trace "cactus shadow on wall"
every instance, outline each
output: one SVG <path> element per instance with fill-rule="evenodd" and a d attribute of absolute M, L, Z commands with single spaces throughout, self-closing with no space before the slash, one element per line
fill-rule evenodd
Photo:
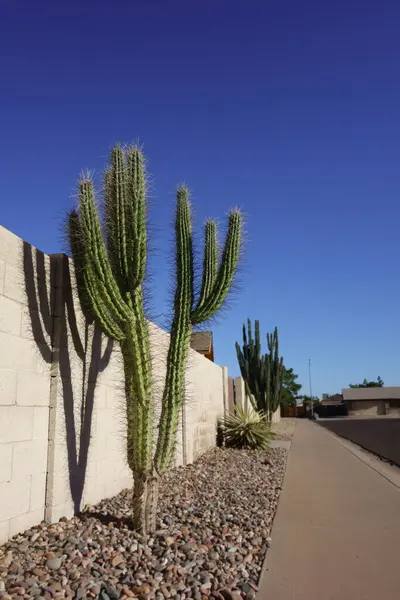
<path fill-rule="evenodd" d="M 52 365 L 51 378 L 56 377 L 51 383 L 57 385 L 57 379 L 61 382 L 67 453 L 69 485 L 75 514 L 80 512 L 85 482 L 92 429 L 95 390 L 99 375 L 109 364 L 112 351 L 112 343 L 110 339 L 102 353 L 102 333 L 90 318 L 83 318 L 83 327 L 79 328 L 75 311 L 69 259 L 64 254 L 50 255 L 50 261 L 46 262 L 45 255 L 24 241 L 23 246 L 23 264 L 25 291 L 29 308 L 31 332 L 42 357 L 45 362 Z M 74 351 L 82 369 L 79 374 L 72 371 L 70 351 Z M 51 506 L 53 490 L 49 488 L 49 477 L 46 492 L 46 507 Z M 78 391 L 72 384 L 73 378 L 80 383 Z M 56 408 L 55 404 L 50 399 L 50 408 Z M 56 404 L 57 392 L 51 396 Z M 81 412 L 76 420 L 77 406 Z"/>

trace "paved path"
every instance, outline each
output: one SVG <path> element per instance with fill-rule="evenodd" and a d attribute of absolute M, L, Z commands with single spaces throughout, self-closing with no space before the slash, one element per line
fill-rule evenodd
<path fill-rule="evenodd" d="M 317 424 L 307 421 L 299 421 L 294 436 L 282 493 L 272 533 L 272 547 L 268 550 L 266 569 L 262 577 L 258 600 L 395 600 L 400 594 L 400 489 L 354 455 L 333 436 Z"/>

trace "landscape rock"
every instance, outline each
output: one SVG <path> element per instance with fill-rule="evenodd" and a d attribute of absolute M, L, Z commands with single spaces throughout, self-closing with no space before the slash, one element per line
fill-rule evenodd
<path fill-rule="evenodd" d="M 82 515 L 50 525 L 42 524 L 12 539 L 0 549 L 0 600 L 21 599 L 96 598 L 100 600 L 114 600 L 135 597 L 141 600 L 254 600 L 265 553 L 272 541 L 270 535 L 284 474 L 287 451 L 276 447 L 267 452 L 217 448 L 207 453 L 193 464 L 175 469 L 161 479 L 157 530 L 152 537 L 147 539 L 131 530 L 132 490 L 125 490 L 113 498 L 102 501 Z"/>
<path fill-rule="evenodd" d="M 62 559 L 58 557 L 50 557 L 46 562 L 46 566 L 47 568 L 52 570 L 56 570 L 60 569 L 62 561 Z"/>

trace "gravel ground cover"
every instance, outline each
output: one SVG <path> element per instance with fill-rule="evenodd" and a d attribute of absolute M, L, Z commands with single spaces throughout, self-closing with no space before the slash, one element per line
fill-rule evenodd
<path fill-rule="evenodd" d="M 292 436 L 286 434 L 282 434 L 278 433 L 274 435 L 274 439 L 280 441 L 292 441 Z"/>
<path fill-rule="evenodd" d="M 131 530 L 129 518 L 131 512 L 132 492 L 128 490 L 89 509 L 82 515 L 50 525 L 44 523 L 12 539 L 0 549 L 0 599 L 7 600 L 69 598 L 110 600 L 137 597 L 143 600 L 185 599 L 204 600 L 252 600 L 255 595 L 260 572 L 267 548 L 272 542 L 270 534 L 284 475 L 287 452 L 279 447 L 268 452 L 225 449 L 218 448 L 208 452 L 192 465 L 175 469 L 163 478 L 160 491 L 159 528 L 152 537 L 144 538 Z"/>
<path fill-rule="evenodd" d="M 275 440 L 291 441 L 294 435 L 296 426 L 296 419 L 292 418 L 283 418 L 277 423 L 272 424 L 272 430 L 275 436 Z"/>

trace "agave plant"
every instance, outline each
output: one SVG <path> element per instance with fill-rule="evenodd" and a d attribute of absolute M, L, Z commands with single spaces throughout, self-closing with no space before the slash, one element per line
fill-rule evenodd
<path fill-rule="evenodd" d="M 148 533 L 155 529 L 159 479 L 170 467 L 174 458 L 179 418 L 184 401 L 184 381 L 192 328 L 212 317 L 223 305 L 233 282 L 240 253 L 242 240 L 242 214 L 235 209 L 229 213 L 226 241 L 221 255 L 217 243 L 217 229 L 215 221 L 209 220 L 205 226 L 205 241 L 202 284 L 197 294 L 195 288 L 191 209 L 188 190 L 183 186 L 178 189 L 175 218 L 175 247 L 176 279 L 174 309 L 167 362 L 166 376 L 156 443 L 153 436 L 155 411 L 153 392 L 153 380 L 148 323 L 144 311 L 143 294 L 147 257 L 147 192 L 143 153 L 136 147 L 125 149 L 117 145 L 112 151 L 111 162 L 105 177 L 105 213 L 103 221 L 97 209 L 93 183 L 90 178 L 83 178 L 79 185 L 79 208 L 69 214 L 69 237 L 81 299 L 106 335 L 120 343 L 124 369 L 127 431 L 127 458 L 134 480 L 133 521 L 135 529 Z"/>
<path fill-rule="evenodd" d="M 226 447 L 259 449 L 266 450 L 274 436 L 270 426 L 266 419 L 266 415 L 262 412 L 258 412 L 250 406 L 246 408 L 237 407 L 235 412 L 226 415 L 222 422 L 222 426 Z"/>

